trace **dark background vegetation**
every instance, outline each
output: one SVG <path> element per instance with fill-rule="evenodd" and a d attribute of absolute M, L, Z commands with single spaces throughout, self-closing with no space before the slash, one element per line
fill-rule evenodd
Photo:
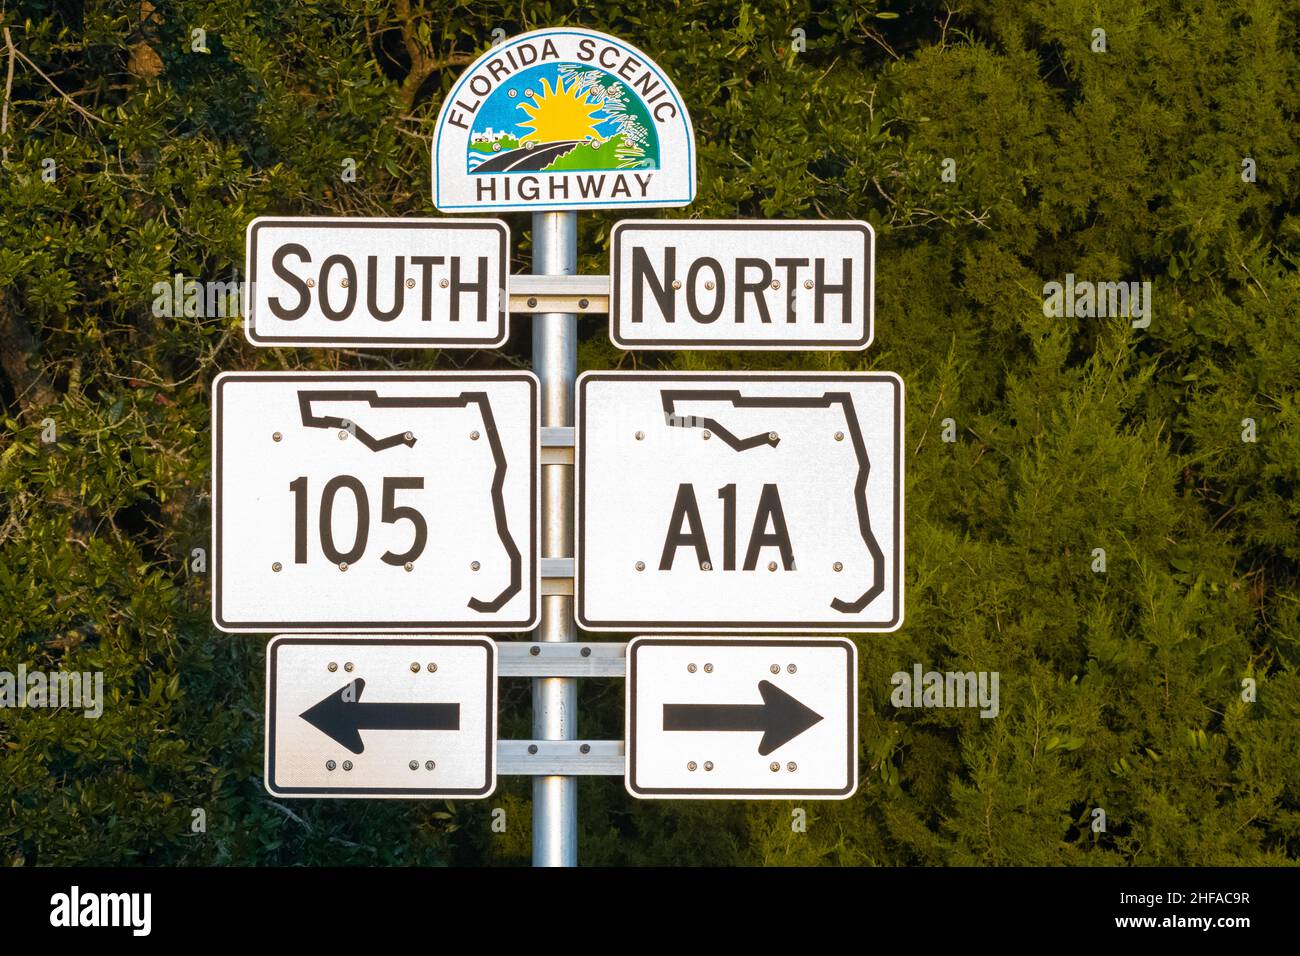
<path fill-rule="evenodd" d="M 235 317 L 154 319 L 151 287 L 177 273 L 217 281 L 243 271 L 245 224 L 257 214 L 430 215 L 429 142 L 442 95 L 493 34 L 573 23 L 620 35 L 654 56 L 686 96 L 699 144 L 699 199 L 666 217 L 865 218 L 878 232 L 877 341 L 866 354 L 621 354 L 596 319 L 583 326 L 582 367 L 889 369 L 907 382 L 906 622 L 898 633 L 860 637 L 862 787 L 848 802 L 807 803 L 808 832 L 791 832 L 791 803 L 635 802 L 616 778 L 581 781 L 581 859 L 602 864 L 1268 864 L 1294 862 L 1300 845 L 1300 581 L 1298 368 L 1300 9 L 1295 1 L 999 0 L 724 3 L 268 0 L 6 3 L 0 65 L 6 112 L 0 144 L 0 668 L 104 670 L 110 699 L 101 720 L 45 710 L 0 710 L 0 861 L 13 864 L 519 864 L 529 861 L 529 783 L 511 777 L 482 802 L 276 801 L 262 789 L 263 639 L 213 631 L 207 576 L 190 570 L 191 550 L 209 545 L 209 382 L 222 369 L 520 368 L 528 363 L 528 320 L 501 351 L 386 353 L 250 348 Z M 973 710 L 899 711 L 889 704 L 891 673 L 924 668 L 1000 671 L 1002 715 L 982 721 Z M 1121 319 L 1044 318 L 1041 286 L 1068 273 L 1094 281 L 1151 280 L 1155 313 L 1144 331 Z M 593 738 L 621 735 L 621 681 L 583 684 L 581 733 Z M 613 213 L 581 215 L 581 272 L 605 272 Z M 528 736 L 527 682 L 503 681 L 502 735 Z M 530 219 L 512 214 L 517 271 L 527 271 Z M 507 809 L 507 833 L 489 831 L 492 807 Z M 191 52 L 191 29 L 206 29 L 208 53 Z M 206 810 L 207 833 L 191 834 L 192 809 Z M 357 182 L 340 181 L 343 158 L 357 160 Z M 956 420 L 958 441 L 940 441 L 942 419 Z M 943 158 L 956 159 L 957 182 L 941 181 Z M 1258 442 L 1242 442 L 1243 418 L 1256 420 Z M 1256 703 L 1240 697 L 1245 677 L 1259 682 Z M 56 423 L 58 443 L 41 443 L 44 419 Z M 1257 182 L 1242 181 L 1242 158 L 1256 161 Z M 1089 828 L 1096 807 L 1107 813 L 1106 833 Z M 1106 30 L 1107 52 L 1089 49 L 1097 27 Z M 1096 547 L 1107 552 L 1106 574 L 1091 570 Z"/>

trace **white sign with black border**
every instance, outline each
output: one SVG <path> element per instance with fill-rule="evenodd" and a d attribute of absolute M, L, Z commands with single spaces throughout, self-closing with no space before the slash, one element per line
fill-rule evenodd
<path fill-rule="evenodd" d="M 539 380 L 531 373 L 387 372 L 383 373 L 239 372 L 219 374 L 213 387 L 213 621 L 225 631 L 524 632 L 537 624 L 539 598 Z"/>
<path fill-rule="evenodd" d="M 292 346 L 420 348 L 492 348 L 508 339 L 509 228 L 503 221 L 490 219 L 426 219 L 257 217 L 248 225 L 246 239 L 248 288 L 244 307 L 247 339 L 256 346 Z"/>
<path fill-rule="evenodd" d="M 610 336 L 623 349 L 863 350 L 873 341 L 874 235 L 871 225 L 860 221 L 798 221 L 628 220 L 617 223 L 612 229 Z"/>
<path fill-rule="evenodd" d="M 857 648 L 847 639 L 672 638 L 637 637 L 629 643 L 626 689 L 626 789 L 639 798 L 706 799 L 732 798 L 767 799 L 845 799 L 857 789 Z"/>
<path fill-rule="evenodd" d="M 586 372 L 577 383 L 575 608 L 578 623 L 587 630 L 646 633 L 852 633 L 896 630 L 903 620 L 903 382 L 893 373 L 652 373 Z"/>
<path fill-rule="evenodd" d="M 472 798 L 489 796 L 496 784 L 496 644 L 483 637 L 307 636 L 281 635 L 269 642 L 266 661 L 265 788 L 277 797 Z"/>

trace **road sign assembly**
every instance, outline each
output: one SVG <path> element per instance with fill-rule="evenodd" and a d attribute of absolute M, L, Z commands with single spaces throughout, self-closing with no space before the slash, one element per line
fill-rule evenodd
<path fill-rule="evenodd" d="M 577 421 L 577 550 L 575 578 L 578 623 L 589 630 L 646 632 L 846 633 L 895 630 L 902 622 L 902 381 L 892 373 L 644 373 L 588 372 L 579 377 Z"/>
<path fill-rule="evenodd" d="M 274 637 L 267 650 L 265 786 L 274 795 L 284 797 L 485 797 L 496 788 L 496 644 L 487 638 L 292 636 Z"/>
<path fill-rule="evenodd" d="M 525 33 L 490 48 L 464 72 L 445 98 L 436 125 L 432 147 L 434 203 L 442 211 L 523 210 L 530 211 L 688 205 L 696 193 L 693 127 L 681 96 L 663 71 L 645 54 L 621 40 L 599 32 L 575 28 L 555 28 Z"/>
<path fill-rule="evenodd" d="M 626 787 L 634 796 L 648 798 L 848 798 L 857 786 L 857 671 L 855 646 L 849 640 L 825 638 L 794 639 L 638 637 L 629 643 L 626 685 Z"/>
<path fill-rule="evenodd" d="M 873 329 L 874 233 L 865 222 L 657 220 L 619 222 L 612 228 L 610 334 L 614 343 L 624 349 L 865 349 L 871 342 Z"/>
<path fill-rule="evenodd" d="M 261 217 L 253 220 L 247 228 L 247 273 L 249 284 L 245 331 L 253 345 L 433 347 L 492 347 L 502 345 L 509 335 L 506 293 L 511 242 L 507 225 L 499 220 L 461 220 Z"/>
<path fill-rule="evenodd" d="M 532 373 L 285 373 L 224 373 L 215 380 L 213 408 L 213 571 L 214 623 L 228 631 L 520 631 L 535 625 L 538 614 L 538 381 Z"/>

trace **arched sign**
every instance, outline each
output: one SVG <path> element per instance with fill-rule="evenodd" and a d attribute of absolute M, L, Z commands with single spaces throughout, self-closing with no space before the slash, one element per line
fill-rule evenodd
<path fill-rule="evenodd" d="M 515 210 L 552 210 L 680 206 L 692 202 L 696 189 L 694 139 L 689 113 L 677 89 L 659 67 L 636 48 L 607 34 L 575 28 L 555 28 L 524 33 L 486 51 L 457 81 L 442 104 L 433 142 L 433 198 L 442 211 Z"/>

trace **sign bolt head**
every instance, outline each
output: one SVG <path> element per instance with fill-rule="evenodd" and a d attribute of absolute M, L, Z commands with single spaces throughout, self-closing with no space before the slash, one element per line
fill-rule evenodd
<path fill-rule="evenodd" d="M 590 303 L 588 299 L 584 298 L 579 300 L 578 304 L 579 308 L 584 310 L 588 308 Z"/>
<path fill-rule="evenodd" d="M 773 279 L 771 283 L 771 288 L 774 290 L 779 290 L 781 286 L 781 283 L 779 279 Z"/>
<path fill-rule="evenodd" d="M 411 278 L 408 278 L 405 284 L 408 289 L 413 289 L 416 284 L 415 280 Z"/>
<path fill-rule="evenodd" d="M 305 281 L 308 288 L 314 288 L 316 284 L 314 278 L 309 278 Z"/>
<path fill-rule="evenodd" d="M 540 647 L 536 645 L 532 645 L 529 652 L 531 656 L 539 656 L 541 652 Z"/>
<path fill-rule="evenodd" d="M 810 290 L 814 287 L 814 283 L 812 279 L 805 279 L 803 284 L 805 289 L 809 289 Z"/>
<path fill-rule="evenodd" d="M 425 764 L 425 768 L 430 771 L 434 770 L 436 766 L 435 762 L 432 760 L 427 760 Z"/>
<path fill-rule="evenodd" d="M 480 433 L 476 430 L 470 432 L 470 439 L 476 441 L 480 439 Z"/>
<path fill-rule="evenodd" d="M 481 566 L 480 561 L 474 560 L 476 561 L 472 561 L 470 566 L 472 571 L 476 571 L 480 570 Z"/>
<path fill-rule="evenodd" d="M 274 432 L 272 437 L 274 442 L 280 442 L 282 439 L 282 433 L 278 432 Z"/>
<path fill-rule="evenodd" d="M 340 430 L 338 433 L 338 440 L 346 440 L 348 436 L 348 432 L 345 430 Z"/>
<path fill-rule="evenodd" d="M 330 662 L 327 666 L 327 670 L 332 673 L 338 671 L 338 666 L 337 662 Z"/>
<path fill-rule="evenodd" d="M 712 761 L 706 761 L 704 764 L 705 771 L 711 771 L 714 769 L 714 765 Z"/>
<path fill-rule="evenodd" d="M 421 670 L 420 665 L 416 662 L 412 662 L 410 665 L 410 672 L 417 673 Z"/>
<path fill-rule="evenodd" d="M 687 765 L 688 771 L 693 772 L 697 769 L 697 763 L 694 761 L 689 761 Z"/>
<path fill-rule="evenodd" d="M 349 288 L 349 281 L 347 278 L 343 278 L 340 283 L 342 288 Z"/>
<path fill-rule="evenodd" d="M 347 562 L 339 562 L 339 570 L 342 572 L 346 572 L 349 566 Z"/>
<path fill-rule="evenodd" d="M 272 571 L 277 573 L 282 570 L 282 563 L 277 561 L 272 563 Z"/>
<path fill-rule="evenodd" d="M 695 673 L 697 670 L 697 665 L 693 663 L 688 663 L 687 669 L 689 673 Z"/>
<path fill-rule="evenodd" d="M 774 443 L 779 441 L 779 434 L 774 431 L 768 434 L 769 441 Z"/>
<path fill-rule="evenodd" d="M 790 761 L 787 765 L 787 770 L 790 772 L 795 772 L 797 769 L 797 765 L 794 761 Z"/>
<path fill-rule="evenodd" d="M 706 561 L 701 563 L 701 569 L 705 571 L 711 571 L 712 567 L 711 562 Z"/>
<path fill-rule="evenodd" d="M 536 308 L 538 304 L 538 301 L 536 297 L 529 297 L 527 300 L 527 306 L 530 308 Z"/>
<path fill-rule="evenodd" d="M 579 747 L 581 753 L 585 755 L 590 753 L 591 748 L 589 744 L 584 743 Z"/>
<path fill-rule="evenodd" d="M 834 437 L 837 442 L 843 441 L 845 437 L 843 431 L 835 431 Z"/>
<path fill-rule="evenodd" d="M 704 284 L 705 289 L 710 291 L 714 289 L 715 285 L 712 280 L 706 280 Z"/>
<path fill-rule="evenodd" d="M 591 656 L 591 648 L 585 646 L 580 649 L 580 655 L 585 658 Z"/>
<path fill-rule="evenodd" d="M 797 671 L 797 666 L 792 663 L 787 666 L 787 672 L 794 675 Z"/>
<path fill-rule="evenodd" d="M 773 772 L 778 772 L 780 769 L 780 764 L 777 762 L 770 762 L 769 769 Z"/>
<path fill-rule="evenodd" d="M 842 562 L 836 561 L 833 565 L 833 570 L 836 572 L 840 572 L 843 570 L 843 566 Z"/>
<path fill-rule="evenodd" d="M 708 441 L 711 437 L 711 431 L 707 429 L 703 431 L 703 439 Z"/>
<path fill-rule="evenodd" d="M 714 669 L 712 663 L 706 663 L 704 666 L 704 671 L 707 673 L 712 673 Z"/>
<path fill-rule="evenodd" d="M 342 765 L 345 771 L 351 771 L 353 768 L 353 763 L 349 760 L 345 760 Z"/>
<path fill-rule="evenodd" d="M 777 663 L 770 666 L 770 672 L 773 674 L 780 674 L 780 667 Z"/>
<path fill-rule="evenodd" d="M 673 280 L 671 285 L 674 290 L 680 290 L 682 286 L 681 280 Z"/>
<path fill-rule="evenodd" d="M 414 441 L 414 436 L 412 432 L 408 431 L 404 433 L 404 440 L 409 442 Z"/>
<path fill-rule="evenodd" d="M 346 662 L 344 665 L 344 670 L 349 673 L 353 672 L 354 668 L 354 664 L 351 662 Z"/>
<path fill-rule="evenodd" d="M 437 663 L 432 662 L 427 663 L 427 671 L 430 673 L 436 673 L 438 669 Z"/>
<path fill-rule="evenodd" d="M 636 561 L 635 567 L 638 572 L 644 571 L 645 567 L 645 563 L 642 561 Z"/>
<path fill-rule="evenodd" d="M 419 769 L 419 762 L 415 760 L 411 760 L 408 765 L 410 770 L 415 771 Z"/>
<path fill-rule="evenodd" d="M 409 572 L 413 571 L 414 566 L 412 562 L 405 562 L 404 567 L 405 571 Z"/>
<path fill-rule="evenodd" d="M 326 768 L 328 771 L 332 771 L 336 769 L 337 765 L 335 761 L 331 759 L 326 761 Z"/>
<path fill-rule="evenodd" d="M 777 569 L 777 565 L 775 561 L 769 562 L 768 567 L 769 572 L 775 572 Z"/>
<path fill-rule="evenodd" d="M 440 280 L 439 284 L 441 288 L 448 288 L 450 283 L 448 279 L 444 278 Z"/>
<path fill-rule="evenodd" d="M 638 441 L 643 441 L 645 436 L 643 431 L 637 431 L 635 434 L 635 439 Z"/>
<path fill-rule="evenodd" d="M 536 755 L 538 752 L 538 748 L 536 744 L 530 744 L 528 748 L 528 753 L 531 755 Z"/>

